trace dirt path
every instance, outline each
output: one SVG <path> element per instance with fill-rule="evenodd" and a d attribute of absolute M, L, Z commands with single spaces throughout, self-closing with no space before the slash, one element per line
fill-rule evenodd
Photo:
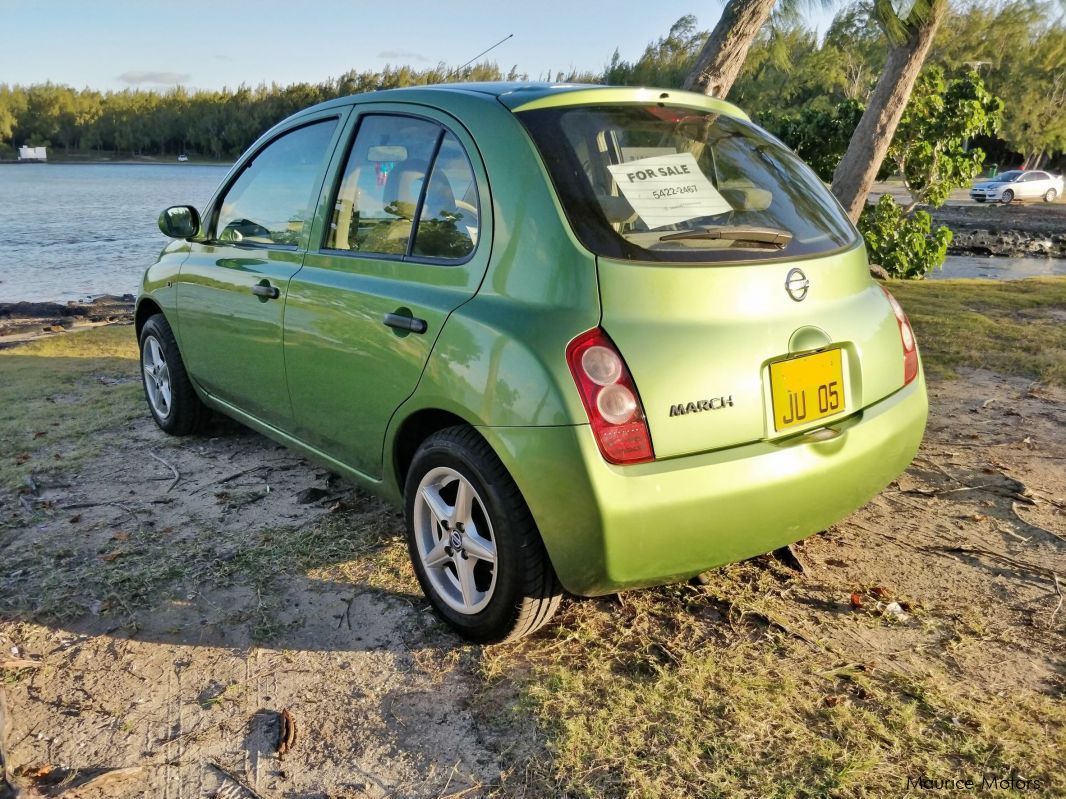
<path fill-rule="evenodd" d="M 99 457 L 79 473 L 58 472 L 0 505 L 0 685 L 6 688 L 9 723 L 6 752 L 16 782 L 53 795 L 129 797 L 428 797 L 485 795 L 531 751 L 542 751 L 523 723 L 500 725 L 501 717 L 523 718 L 512 694 L 483 691 L 478 648 L 463 645 L 435 621 L 408 571 L 398 513 L 251 432 L 221 420 L 205 436 L 174 442 L 161 435 L 144 414 L 99 441 Z M 979 371 L 931 387 L 931 423 L 921 454 L 905 477 L 849 519 L 798 548 L 809 569 L 796 579 L 785 624 L 844 652 L 891 659 L 899 669 L 920 671 L 947 658 L 959 679 L 983 681 L 991 698 L 1004 684 L 1062 696 L 1065 613 L 1056 583 L 1066 592 L 1066 393 Z M 285 757 L 276 755 L 282 709 L 296 721 L 296 743 Z M 919 623 L 875 624 L 891 599 Z M 863 609 L 848 607 L 848 592 L 858 593 Z"/>
<path fill-rule="evenodd" d="M 985 372 L 969 372 L 963 380 L 935 383 L 930 390 L 931 416 L 921 451 L 906 474 L 846 521 L 800 546 L 816 567 L 798 587 L 794 618 L 800 629 L 811 627 L 810 609 L 835 604 L 835 616 L 855 616 L 851 608 L 840 607 L 840 595 L 851 587 L 865 604 L 857 616 L 879 617 L 890 600 L 898 600 L 916 625 L 817 624 L 829 641 L 848 651 L 892 658 L 894 668 L 920 673 L 931 660 L 946 664 L 959 678 L 984 687 L 991 696 L 1008 687 L 1061 695 L 1063 688 L 1063 637 L 1066 621 L 1062 600 L 1066 587 L 1066 398 L 1063 393 Z"/>
<path fill-rule="evenodd" d="M 264 795 L 348 796 L 427 795 L 489 782 L 502 766 L 481 739 L 467 706 L 473 687 L 459 664 L 465 653 L 438 625 L 409 584 L 391 592 L 343 575 L 337 565 L 372 550 L 395 546 L 402 524 L 397 513 L 259 436 L 223 420 L 207 436 L 172 445 L 146 419 L 104 443 L 92 469 L 54 483 L 42 479 L 34 513 L 16 510 L 18 524 L 6 534 L 0 587 L 7 613 L 55 619 L 51 624 L 0 623 L 0 655 L 41 661 L 23 672 L 10 691 L 14 728 L 9 740 L 12 765 L 33 775 L 50 766 L 61 780 L 65 769 L 139 768 L 105 783 L 108 796 L 195 797 L 231 782 L 216 764 Z M 289 709 L 298 726 L 295 752 L 282 763 L 275 755 L 281 709 Z M 274 561 L 316 565 L 309 572 L 278 575 Z M 320 538 L 338 526 L 346 530 L 328 543 Z"/>

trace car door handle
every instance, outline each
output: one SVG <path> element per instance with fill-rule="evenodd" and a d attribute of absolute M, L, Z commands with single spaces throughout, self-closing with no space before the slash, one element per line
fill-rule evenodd
<path fill-rule="evenodd" d="M 400 330 L 409 331 L 418 334 L 422 334 L 426 332 L 428 325 L 426 321 L 412 316 L 398 313 L 385 313 L 383 321 L 385 325 Z"/>
<path fill-rule="evenodd" d="M 277 299 L 280 295 L 280 289 L 265 283 L 261 283 L 253 286 L 251 289 L 252 293 L 260 297 L 268 299 Z"/>

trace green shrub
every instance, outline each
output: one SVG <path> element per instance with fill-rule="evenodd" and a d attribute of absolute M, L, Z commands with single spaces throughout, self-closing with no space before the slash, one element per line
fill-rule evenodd
<path fill-rule="evenodd" d="M 779 138 L 798 155 L 826 182 L 831 181 L 835 167 L 845 152 L 865 107 L 857 101 L 848 99 L 839 103 L 829 112 L 810 105 L 793 112 L 781 113 L 770 110 L 759 114 L 758 122 Z"/>
<path fill-rule="evenodd" d="M 932 231 L 932 218 L 927 212 L 919 211 L 910 216 L 905 215 L 903 208 L 888 194 L 883 194 L 875 206 L 868 206 L 861 215 L 858 226 L 865 240 L 870 262 L 882 266 L 890 276 L 898 278 L 921 279 L 932 269 L 942 267 L 948 247 L 953 237 L 951 230 L 942 226 Z"/>

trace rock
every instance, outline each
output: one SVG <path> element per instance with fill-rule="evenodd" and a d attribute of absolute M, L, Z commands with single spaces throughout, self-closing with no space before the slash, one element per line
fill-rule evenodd
<path fill-rule="evenodd" d="M 297 496 L 297 502 L 300 504 L 311 504 L 329 495 L 329 492 L 323 489 L 315 487 L 309 487 L 299 492 Z"/>
<path fill-rule="evenodd" d="M 1024 203 L 1010 206 L 992 205 L 951 205 L 932 210 L 934 225 L 945 225 L 953 231 L 954 237 L 947 252 L 953 254 L 1010 256 L 1019 257 L 1029 255 L 1066 258 L 1066 204 Z"/>
<path fill-rule="evenodd" d="M 80 326 L 107 323 L 127 324 L 133 321 L 134 299 L 132 295 L 114 296 L 109 295 L 86 302 L 70 302 L 64 303 L 24 301 L 0 304 L 0 347 L 6 347 L 44 335 L 49 335 Z"/>

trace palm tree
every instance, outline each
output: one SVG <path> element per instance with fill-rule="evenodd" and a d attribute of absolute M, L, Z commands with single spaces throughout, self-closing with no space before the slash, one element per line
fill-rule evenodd
<path fill-rule="evenodd" d="M 832 190 L 853 221 L 857 221 L 876 176 L 886 155 L 913 88 L 939 27 L 948 10 L 948 0 L 914 0 L 902 15 L 894 8 L 892 0 L 875 0 L 875 11 L 890 41 L 890 47 L 885 66 L 846 150 L 833 175 Z"/>
<path fill-rule="evenodd" d="M 887 152 L 916 80 L 948 8 L 948 0 L 873 0 L 874 11 L 891 44 L 885 67 L 842 159 L 834 172 L 832 190 L 853 220 L 857 220 Z M 684 88 L 723 98 L 727 95 L 743 66 L 746 54 L 762 26 L 773 11 L 775 0 L 729 0 L 717 24 L 700 52 L 695 65 L 685 81 Z M 794 5 L 795 0 L 786 0 L 783 5 Z M 1066 0 L 1058 1 L 1066 7 Z"/>

